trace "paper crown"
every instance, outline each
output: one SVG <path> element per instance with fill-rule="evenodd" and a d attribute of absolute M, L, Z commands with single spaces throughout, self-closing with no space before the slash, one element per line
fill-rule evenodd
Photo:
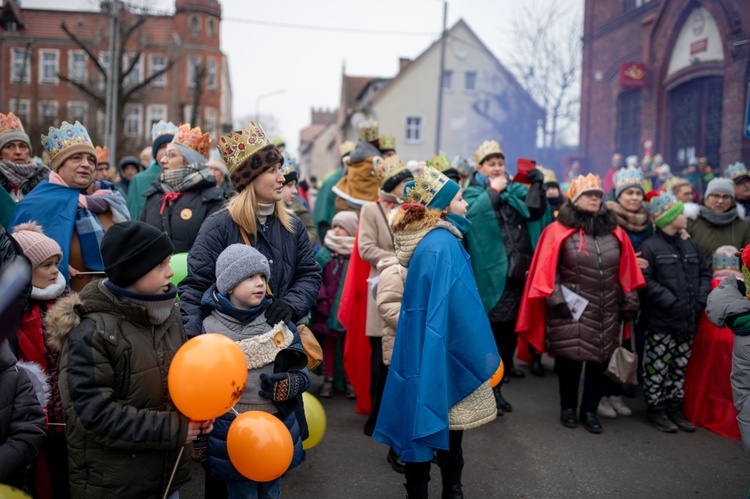
<path fill-rule="evenodd" d="M 739 272 L 741 268 L 740 265 L 740 259 L 736 254 L 739 250 L 734 246 L 727 245 L 717 248 L 712 257 L 713 262 L 712 265 L 713 272 L 724 271 L 734 271 Z"/>
<path fill-rule="evenodd" d="M 57 165 L 55 159 L 58 154 L 66 149 L 75 146 L 88 146 L 93 152 L 94 146 L 85 127 L 76 120 L 73 125 L 64 120 L 59 128 L 50 127 L 48 135 L 41 135 L 41 142 L 49 157 L 50 164 L 54 169 Z"/>
<path fill-rule="evenodd" d="M 426 166 L 431 166 L 438 170 L 438 171 L 443 172 L 448 169 L 453 167 L 452 166 L 446 154 L 441 150 L 438 155 L 433 155 L 430 159 L 426 161 Z"/>
<path fill-rule="evenodd" d="M 394 155 L 387 158 L 374 162 L 373 169 L 374 174 L 378 181 L 381 187 L 391 178 L 403 171 L 409 171 L 398 155 Z"/>
<path fill-rule="evenodd" d="M 432 166 L 425 166 L 424 172 L 413 181 L 413 185 L 406 187 L 404 199 L 406 203 L 410 203 L 419 204 L 426 207 L 430 204 L 440 191 L 448 182 L 452 182 L 450 179 Z"/>
<path fill-rule="evenodd" d="M 177 133 L 178 129 L 174 123 L 165 121 L 166 120 L 161 120 L 158 122 L 153 124 L 151 132 L 152 142 L 162 135 L 174 135 Z"/>
<path fill-rule="evenodd" d="M 358 137 L 360 141 L 369 142 L 376 142 L 379 138 L 379 134 L 378 125 L 377 121 L 371 120 L 365 120 L 359 124 L 358 129 Z"/>
<path fill-rule="evenodd" d="M 0 113 L 0 134 L 15 131 L 25 132 L 22 124 L 20 120 L 14 113 L 11 112 L 7 114 L 8 115 Z"/>
<path fill-rule="evenodd" d="M 628 167 L 619 170 L 614 177 L 615 188 L 618 193 L 621 192 L 629 187 L 638 187 L 644 190 L 643 185 L 644 176 L 642 171 L 640 168 L 632 167 Z"/>
<path fill-rule="evenodd" d="M 339 148 L 339 152 L 341 157 L 343 157 L 349 154 L 355 149 L 356 145 L 356 143 L 352 141 L 346 141 L 340 145 Z"/>
<path fill-rule="evenodd" d="M 655 224 L 659 228 L 663 228 L 677 218 L 682 212 L 684 208 L 682 204 L 671 191 L 666 191 L 650 199 L 648 207 L 651 216 Z"/>
<path fill-rule="evenodd" d="M 551 169 L 548 169 L 540 165 L 537 165 L 536 168 L 540 170 L 543 174 L 543 184 L 547 184 L 554 183 L 559 184 L 555 171 Z"/>
<path fill-rule="evenodd" d="M 282 155 L 284 159 L 284 163 L 282 165 L 281 169 L 281 173 L 285 176 L 293 172 L 297 173 L 298 169 L 298 165 L 295 159 L 291 157 L 292 156 L 285 151 Z"/>
<path fill-rule="evenodd" d="M 586 176 L 580 175 L 571 181 L 567 191 L 567 198 L 574 203 L 582 193 L 595 191 L 603 194 L 604 192 L 602 188 L 600 178 L 596 175 L 590 173 Z"/>
<path fill-rule="evenodd" d="M 466 175 L 470 175 L 474 170 L 474 169 L 471 165 L 467 159 L 457 154 L 451 161 L 451 165 L 462 173 Z"/>
<path fill-rule="evenodd" d="M 204 157 L 208 156 L 210 145 L 210 137 L 209 133 L 202 133 L 200 127 L 191 128 L 189 124 L 181 124 L 173 138 L 173 143 L 182 145 L 194 150 Z"/>
<path fill-rule="evenodd" d="M 748 171 L 744 163 L 740 162 L 736 162 L 728 166 L 726 174 L 731 180 L 735 181 L 743 177 L 748 177 Z"/>
<path fill-rule="evenodd" d="M 99 164 L 103 163 L 110 164 L 108 149 L 107 147 L 95 146 L 95 155 L 97 159 L 97 163 Z"/>
<path fill-rule="evenodd" d="M 392 151 L 396 149 L 396 143 L 394 135 L 381 135 L 379 138 L 379 149 L 381 152 L 388 151 Z"/>
<path fill-rule="evenodd" d="M 474 158 L 477 165 L 481 165 L 481 164 L 488 156 L 493 155 L 502 155 L 504 158 L 499 142 L 493 140 L 491 141 L 484 141 L 474 153 Z"/>
<path fill-rule="evenodd" d="M 220 153 L 230 171 L 244 162 L 253 154 L 264 147 L 272 145 L 261 125 L 253 121 L 249 121 L 246 127 L 243 127 L 239 132 L 234 131 L 229 134 L 220 137 L 218 147 Z"/>

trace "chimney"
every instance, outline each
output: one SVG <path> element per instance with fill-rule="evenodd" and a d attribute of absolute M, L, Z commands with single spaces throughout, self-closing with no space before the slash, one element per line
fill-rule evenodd
<path fill-rule="evenodd" d="M 412 62 L 412 60 L 408 58 L 402 57 L 400 58 L 399 59 L 399 73 L 404 71 Z"/>

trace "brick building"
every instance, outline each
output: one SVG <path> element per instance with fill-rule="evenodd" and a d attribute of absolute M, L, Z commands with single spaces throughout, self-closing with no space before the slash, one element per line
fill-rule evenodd
<path fill-rule="evenodd" d="M 743 161 L 750 165 L 750 130 L 748 124 L 750 65 L 750 11 L 742 0 L 622 0 L 616 1 L 586 0 L 584 22 L 580 149 L 589 170 L 601 173 L 607 169 L 614 151 L 628 154 L 662 153 L 674 172 L 679 172 L 692 157 L 707 156 L 710 165 L 723 169 L 732 162 Z"/>
<path fill-rule="evenodd" d="M 87 127 L 95 142 L 103 144 L 105 124 L 105 79 L 98 66 L 108 71 L 110 55 L 110 18 L 106 12 L 23 9 L 17 0 L 5 0 L 0 13 L 0 112 L 16 112 L 22 120 L 32 139 L 35 154 L 39 154 L 39 143 L 36 138 L 51 125 L 58 125 L 64 120 L 79 120 Z M 215 138 L 224 129 L 231 129 L 231 95 L 227 60 L 220 48 L 221 6 L 217 0 L 176 0 L 174 15 L 147 15 L 144 22 L 128 39 L 123 58 L 123 67 L 127 69 L 139 54 L 132 71 L 124 76 L 122 88 L 123 95 L 135 89 L 121 110 L 119 155 L 135 153 L 149 143 L 152 123 L 164 119 L 177 123 L 190 121 L 196 100 L 198 104 L 194 126 L 200 126 Z M 124 25 L 132 26 L 139 18 L 124 11 L 120 17 Z M 88 54 L 63 31 L 62 24 L 88 49 Z M 148 81 L 153 76 L 166 68 L 166 72 Z"/>

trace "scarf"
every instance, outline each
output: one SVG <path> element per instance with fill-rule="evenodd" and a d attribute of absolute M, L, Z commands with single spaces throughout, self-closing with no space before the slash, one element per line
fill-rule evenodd
<path fill-rule="evenodd" d="M 105 287 L 125 301 L 141 306 L 146 309 L 150 324 L 157 326 L 163 324 L 169 317 L 175 307 L 177 291 L 176 287 L 171 283 L 168 292 L 161 294 L 149 294 L 139 293 L 117 286 L 107 279 L 103 282 Z"/>
<path fill-rule="evenodd" d="M 229 298 L 221 294 L 218 290 L 214 289 L 213 295 L 217 305 L 217 310 L 231 317 L 244 324 L 248 324 L 254 320 L 269 307 L 272 302 L 272 298 L 266 297 L 259 305 L 248 310 L 237 309 L 231 302 Z"/>
<path fill-rule="evenodd" d="M 736 207 L 722 213 L 718 213 L 705 206 L 701 205 L 699 209 L 699 215 L 713 225 L 718 226 L 725 226 L 731 224 L 738 216 Z"/>
<path fill-rule="evenodd" d="M 93 183 L 94 191 L 90 196 L 79 192 L 78 207 L 75 217 L 75 231 L 78 236 L 86 269 L 94 271 L 103 271 L 104 267 L 101 257 L 100 248 L 102 239 L 105 231 L 96 214 L 111 210 L 114 223 L 130 220 L 125 200 L 110 182 L 98 181 Z M 49 179 L 51 183 L 71 188 L 57 172 L 51 172 Z"/>
<path fill-rule="evenodd" d="M 464 217 L 455 213 L 447 213 L 445 216 L 447 220 L 451 222 L 458 230 L 462 236 L 466 234 L 469 230 L 472 224 L 471 221 Z"/>
<path fill-rule="evenodd" d="M 19 192 L 18 197 L 19 200 L 31 190 L 42 180 L 47 178 L 50 172 L 49 168 L 45 165 L 40 165 L 35 163 L 19 164 L 6 160 L 0 160 L 0 173 L 10 182 L 11 186 L 16 187 Z"/>
<path fill-rule="evenodd" d="M 62 272 L 60 272 L 57 277 L 55 283 L 51 284 L 44 288 L 39 288 L 32 286 L 31 298 L 40 301 L 49 301 L 57 298 L 65 291 L 66 285 L 66 281 Z"/>
<path fill-rule="evenodd" d="M 188 192 L 195 189 L 198 185 L 209 183 L 216 186 L 216 180 L 208 167 L 204 164 L 191 164 L 178 169 L 163 171 L 159 174 L 158 179 L 161 185 L 162 190 L 166 193 L 174 192 L 181 193 Z"/>
<path fill-rule="evenodd" d="M 275 203 L 268 204 L 264 204 L 258 203 L 258 210 L 257 217 L 259 222 L 263 225 L 265 224 L 269 216 L 273 215 L 275 207 Z"/>
<path fill-rule="evenodd" d="M 615 213 L 617 219 L 617 223 L 624 229 L 629 232 L 639 233 L 648 229 L 651 224 L 648 209 L 646 202 L 643 202 L 637 212 L 631 212 L 622 207 L 623 206 L 614 201 L 607 201 L 606 206 Z"/>
<path fill-rule="evenodd" d="M 324 241 L 325 246 L 332 252 L 342 255 L 350 255 L 353 249 L 355 236 L 336 236 L 331 229 L 326 234 Z"/>

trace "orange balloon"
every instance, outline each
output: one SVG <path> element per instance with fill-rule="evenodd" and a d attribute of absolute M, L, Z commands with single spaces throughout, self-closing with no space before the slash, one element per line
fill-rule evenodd
<path fill-rule="evenodd" d="M 178 410 L 193 421 L 203 421 L 219 417 L 231 409 L 240 397 L 245 386 L 248 372 L 244 355 L 239 346 L 228 337 L 218 334 L 203 334 L 188 340 L 177 352 L 170 365 L 168 375 L 168 387 L 171 398 Z"/>
<path fill-rule="evenodd" d="M 258 482 L 267 482 L 280 477 L 289 467 L 292 461 L 294 449 L 292 438 L 289 431 L 281 420 L 271 414 L 260 411 L 249 411 L 239 415 L 231 424 L 227 436 L 227 448 L 230 460 L 236 469 L 244 476 L 251 480 Z"/>
<path fill-rule="evenodd" d="M 503 377 L 504 373 L 504 365 L 502 361 L 503 360 L 501 360 L 498 368 L 495 373 L 491 376 L 490 381 L 491 385 L 493 388 L 497 386 L 501 381 Z"/>

